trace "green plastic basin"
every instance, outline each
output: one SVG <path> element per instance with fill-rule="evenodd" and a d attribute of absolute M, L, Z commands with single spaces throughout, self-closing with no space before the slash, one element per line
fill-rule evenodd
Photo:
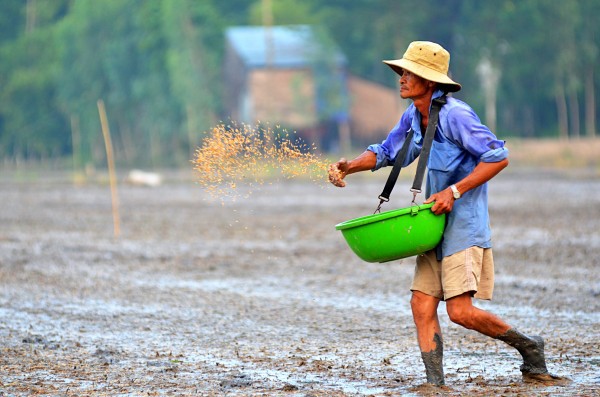
<path fill-rule="evenodd" d="M 430 210 L 434 203 L 429 203 L 375 214 L 346 221 L 335 226 L 339 230 L 354 253 L 366 262 L 386 262 L 420 254 L 436 247 L 441 240 L 445 226 L 445 215 L 436 215 Z"/>

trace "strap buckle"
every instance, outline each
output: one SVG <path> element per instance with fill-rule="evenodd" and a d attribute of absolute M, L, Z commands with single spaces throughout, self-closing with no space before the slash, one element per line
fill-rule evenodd
<path fill-rule="evenodd" d="M 413 198 L 411 204 L 416 205 L 416 199 L 417 195 L 421 193 L 422 191 L 419 189 L 411 188 L 410 190 L 413 194 Z"/>
<path fill-rule="evenodd" d="M 376 209 L 373 214 L 380 213 L 381 211 L 381 207 L 384 202 L 388 202 L 390 198 L 384 197 L 380 195 L 378 198 L 380 199 L 380 201 Z"/>
<path fill-rule="evenodd" d="M 385 197 L 381 195 L 377 197 L 381 200 L 381 203 L 386 202 L 390 201 L 389 200 L 389 198 L 387 197 Z"/>

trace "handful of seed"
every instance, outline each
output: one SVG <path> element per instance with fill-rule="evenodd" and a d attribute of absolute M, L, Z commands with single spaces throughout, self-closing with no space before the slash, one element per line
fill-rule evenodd
<path fill-rule="evenodd" d="M 299 139 L 293 140 L 288 132 L 279 128 L 274 129 L 268 126 L 231 125 L 219 124 L 206 134 L 201 146 L 196 149 L 192 163 L 197 176 L 197 181 L 212 197 L 235 198 L 242 194 L 248 195 L 265 183 L 283 178 L 288 179 L 299 177 L 307 178 L 315 182 L 327 181 L 328 165 L 318 154 L 314 145 L 310 148 Z M 243 186 L 249 188 L 243 193 L 238 188 Z"/>

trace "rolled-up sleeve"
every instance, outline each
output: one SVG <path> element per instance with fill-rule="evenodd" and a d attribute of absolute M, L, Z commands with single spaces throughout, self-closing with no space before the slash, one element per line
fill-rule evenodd
<path fill-rule="evenodd" d="M 376 164 L 372 171 L 375 171 L 390 164 L 389 154 L 385 147 L 382 142 L 382 144 L 372 144 L 366 149 L 376 154 Z"/>
<path fill-rule="evenodd" d="M 505 148 L 505 142 L 499 139 L 490 131 L 488 127 L 481 123 L 480 119 L 470 107 L 462 106 L 455 106 L 448 114 L 447 122 L 449 136 L 467 151 L 477 158 L 484 162 L 498 162 L 508 157 L 508 149 Z"/>
<path fill-rule="evenodd" d="M 509 154 L 509 150 L 505 147 L 501 147 L 501 148 L 494 149 L 484 153 L 480 158 L 480 161 L 490 163 L 495 162 L 499 162 L 507 158 Z"/>
<path fill-rule="evenodd" d="M 409 108 L 402 116 L 398 123 L 394 126 L 385 139 L 379 144 L 372 144 L 366 149 L 376 154 L 377 161 L 375 166 L 371 171 L 375 171 L 383 167 L 393 165 L 398 154 L 406 138 L 411 126 L 411 113 L 412 108 Z M 416 156 L 411 156 L 409 151 L 409 155 L 405 160 L 403 166 L 410 164 Z"/>

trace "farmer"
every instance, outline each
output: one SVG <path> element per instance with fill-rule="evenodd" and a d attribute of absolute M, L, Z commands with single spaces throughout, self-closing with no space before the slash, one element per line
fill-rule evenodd
<path fill-rule="evenodd" d="M 443 358 L 443 340 L 437 310 L 440 301 L 444 300 L 450 320 L 464 327 L 502 341 L 518 350 L 524 360 L 520 368 L 525 380 L 554 382 L 561 379 L 548 373 L 544 355 L 544 342 L 541 337 L 525 335 L 495 315 L 473 306 L 472 298 L 491 300 L 494 286 L 494 268 L 488 210 L 487 182 L 508 165 L 508 151 L 500 140 L 482 123 L 474 112 L 465 102 L 447 96 L 447 103 L 440 109 L 439 122 L 428 162 L 428 173 L 425 203 L 434 203 L 431 209 L 435 214 L 447 214 L 447 224 L 442 241 L 437 248 L 417 256 L 412 288 L 411 308 L 428 383 L 439 386 L 444 385 Z M 346 175 L 392 165 L 410 129 L 415 131 L 403 166 L 407 166 L 419 155 L 428 121 L 432 100 L 448 93 L 459 91 L 462 87 L 448 76 L 450 54 L 437 43 L 421 41 L 411 43 L 401 60 L 383 61 L 400 76 L 400 96 L 405 99 L 412 99 L 412 103 L 382 143 L 370 145 L 364 153 L 350 161 L 343 158 L 329 167 L 329 179 L 335 186 L 344 187 Z"/>

